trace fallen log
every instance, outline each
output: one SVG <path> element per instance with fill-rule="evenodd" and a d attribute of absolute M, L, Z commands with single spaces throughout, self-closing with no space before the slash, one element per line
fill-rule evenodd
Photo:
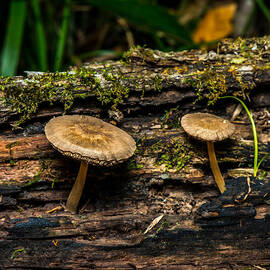
<path fill-rule="evenodd" d="M 103 64 L 88 64 L 83 68 L 55 74 L 43 73 L 28 73 L 27 77 L 1 78 L 2 87 L 0 108 L 1 124 L 0 151 L 0 266 L 4 268 L 29 269 L 227 269 L 268 269 L 270 265 L 270 205 L 270 157 L 266 158 L 260 168 L 258 177 L 253 177 L 253 138 L 249 120 L 243 111 L 235 121 L 236 131 L 232 138 L 216 145 L 216 151 L 220 167 L 225 179 L 227 189 L 223 195 L 219 194 L 212 176 L 205 145 L 188 137 L 180 126 L 181 115 L 194 111 L 212 112 L 230 120 L 236 105 L 231 99 L 217 99 L 223 95 L 242 95 L 247 101 L 256 123 L 259 140 L 260 157 L 270 152 L 270 97 L 266 87 L 270 84 L 268 57 L 270 42 L 269 37 L 251 39 L 225 40 L 221 42 L 217 53 L 196 51 L 173 53 L 164 53 L 138 47 L 127 53 L 125 60 Z M 51 117 L 61 115 L 65 109 L 70 114 L 81 113 L 99 117 L 120 127 L 133 136 L 137 143 L 137 151 L 134 157 L 118 167 L 102 169 L 90 168 L 78 215 L 67 213 L 64 205 L 77 173 L 79 164 L 62 156 L 53 149 L 44 135 L 44 126 Z"/>

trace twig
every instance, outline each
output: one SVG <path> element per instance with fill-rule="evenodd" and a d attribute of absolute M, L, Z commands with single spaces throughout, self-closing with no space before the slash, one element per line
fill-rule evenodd
<path fill-rule="evenodd" d="M 14 251 L 11 256 L 10 259 L 14 259 L 15 255 L 19 252 L 24 252 L 22 253 L 26 254 L 26 252 L 24 248 L 20 248 L 22 249 L 18 249 L 14 250 Z"/>
<path fill-rule="evenodd" d="M 243 199 L 244 202 L 248 196 L 251 192 L 250 182 L 250 178 L 248 175 L 247 178 L 248 191 L 244 198 Z"/>
<path fill-rule="evenodd" d="M 242 105 L 240 104 L 238 104 L 234 110 L 233 114 L 230 121 L 233 121 L 238 117 L 242 110 Z"/>
<path fill-rule="evenodd" d="M 160 220 L 164 217 L 164 214 L 161 215 L 153 220 L 149 226 L 147 228 L 143 234 L 145 234 L 149 232 L 154 226 L 158 224 Z"/>
<path fill-rule="evenodd" d="M 266 270 L 268 269 L 255 265 L 251 265 L 254 267 L 261 270 Z"/>
<path fill-rule="evenodd" d="M 62 206 L 58 206 L 52 209 L 47 211 L 46 213 L 53 213 L 53 212 L 62 210 L 64 208 Z"/>

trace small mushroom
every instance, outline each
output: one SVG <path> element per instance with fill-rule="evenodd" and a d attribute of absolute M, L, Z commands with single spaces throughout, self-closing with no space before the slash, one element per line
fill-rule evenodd
<path fill-rule="evenodd" d="M 210 161 L 210 164 L 215 180 L 220 191 L 222 194 L 226 190 L 225 183 L 219 168 L 216 157 L 214 149 L 214 142 L 219 141 L 226 139 L 232 135 L 235 130 L 235 126 L 227 120 L 217 116 L 207 113 L 191 113 L 193 114 L 188 114 L 182 117 L 181 124 L 184 130 L 191 136 L 197 139 L 207 142 L 208 153 Z"/>
<path fill-rule="evenodd" d="M 81 161 L 80 169 L 73 187 L 69 195 L 66 206 L 66 209 L 76 214 L 77 209 L 83 190 L 89 164 L 97 166 L 111 166 L 123 162 L 133 155 L 136 148 L 136 144 L 133 138 L 128 134 L 122 130 L 97 118 L 83 115 L 66 115 L 51 119 L 45 126 L 45 133 L 47 138 L 54 148 L 64 155 Z"/>

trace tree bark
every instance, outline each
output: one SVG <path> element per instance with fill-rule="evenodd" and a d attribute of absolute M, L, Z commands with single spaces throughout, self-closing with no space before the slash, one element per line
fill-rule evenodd
<path fill-rule="evenodd" d="M 270 265 L 270 194 L 270 157 L 266 158 L 259 168 L 259 178 L 253 177 L 252 170 L 254 152 L 252 131 L 249 119 L 243 110 L 235 121 L 236 133 L 229 139 L 215 145 L 217 158 L 226 184 L 226 191 L 220 195 L 211 173 L 206 144 L 189 138 L 180 126 L 181 116 L 189 112 L 198 111 L 210 112 L 230 119 L 237 105 L 233 99 L 217 99 L 223 95 L 242 94 L 252 112 L 258 132 L 260 157 L 270 152 L 270 97 L 267 87 L 270 83 L 269 62 L 270 37 L 244 40 L 225 40 L 220 43 L 218 53 L 197 51 L 166 53 L 138 48 L 127 53 L 126 61 L 85 65 L 92 83 L 85 83 L 86 76 L 73 69 L 69 72 L 77 76 L 70 79 L 55 74 L 49 86 L 56 90 L 46 92 L 44 85 L 48 85 L 48 74 L 29 73 L 27 77 L 2 78 L 2 85 L 0 112 L 1 123 L 0 151 L 0 267 L 22 269 L 230 269 L 269 269 Z M 134 157 L 125 163 L 113 168 L 89 168 L 86 184 L 77 215 L 65 211 L 64 205 L 77 175 L 79 165 L 76 161 L 63 157 L 52 148 L 44 134 L 44 126 L 49 118 L 63 114 L 63 104 L 67 105 L 69 100 L 72 105 L 67 112 L 93 115 L 117 125 L 133 136 L 137 143 L 137 151 Z M 36 108 L 29 115 L 16 94 L 34 90 L 33 83 L 45 91 L 38 90 Z M 110 96 L 99 95 L 102 89 L 114 90 Z M 72 97 L 62 96 L 69 90 L 73 93 Z M 16 124 L 25 116 L 19 129 Z M 212 102 L 214 106 L 206 106 Z M 114 91 L 120 91 L 118 96 Z M 117 105 L 113 99 L 118 99 Z"/>

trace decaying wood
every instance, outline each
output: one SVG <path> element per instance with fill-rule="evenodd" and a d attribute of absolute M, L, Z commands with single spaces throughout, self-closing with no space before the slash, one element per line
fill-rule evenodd
<path fill-rule="evenodd" d="M 179 123 L 182 114 L 193 111 L 209 111 L 230 119 L 236 106 L 234 101 L 225 99 L 208 108 L 205 101 L 194 103 L 196 92 L 184 78 L 198 70 L 202 71 L 210 65 L 217 67 L 215 71 L 226 76 L 227 94 L 242 90 L 251 100 L 249 104 L 257 126 L 259 141 L 260 157 L 270 151 L 270 97 L 266 90 L 270 83 L 269 68 L 262 68 L 267 66 L 269 51 L 269 36 L 261 39 L 242 40 L 235 43 L 225 40 L 219 45 L 219 54 L 195 51 L 182 53 L 166 53 L 156 52 L 142 55 L 142 50 L 136 50 L 129 54 L 127 63 L 115 62 L 110 63 L 112 70 L 120 70 L 125 76 L 125 86 L 129 88 L 129 96 L 118 105 L 118 111 L 114 111 L 108 106 L 101 106 L 91 89 L 81 89 L 79 93 L 87 94 L 83 101 L 77 97 L 69 113 L 84 113 L 100 117 L 115 124 L 124 129 L 136 139 L 138 149 L 136 155 L 126 163 L 114 168 L 90 168 L 78 215 L 72 215 L 64 210 L 64 205 L 77 173 L 80 164 L 62 156 L 51 147 L 44 135 L 44 125 L 50 117 L 62 114 L 63 110 L 59 102 L 52 105 L 41 102 L 38 111 L 18 129 L 12 130 L 11 126 L 20 116 L 17 110 L 9 111 L 11 104 L 1 103 L 0 110 L 2 132 L 0 139 L 0 267 L 7 269 L 209 269 L 270 269 L 270 160 L 269 156 L 261 165 L 258 178 L 252 177 L 253 153 L 253 138 L 249 120 L 243 111 L 235 120 L 236 131 L 232 138 L 215 145 L 218 159 L 228 190 L 221 196 L 218 192 L 211 174 L 205 145 L 187 137 Z M 19 77 L 14 85 L 5 87 L 27 87 L 27 79 Z M 102 64 L 93 64 L 86 67 L 95 70 L 102 75 Z M 228 64 L 235 65 L 237 79 L 228 70 Z M 204 85 L 201 91 L 206 98 L 209 85 Z M 240 48 L 241 44 L 246 46 L 245 61 Z M 155 78 L 157 73 L 161 78 L 157 87 Z M 31 74 L 28 79 L 36 80 L 41 78 Z M 102 81 L 104 87 L 110 87 L 110 82 Z M 135 74 L 142 76 L 135 81 Z M 244 90 L 242 85 L 249 85 Z"/>

